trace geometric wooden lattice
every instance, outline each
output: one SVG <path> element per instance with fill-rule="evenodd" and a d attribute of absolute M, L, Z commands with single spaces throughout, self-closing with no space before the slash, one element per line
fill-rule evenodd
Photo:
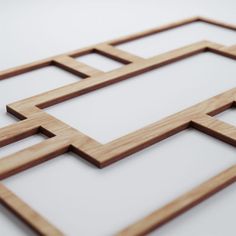
<path fill-rule="evenodd" d="M 40 143 L 0 159 L 0 179 L 4 179 L 25 169 L 69 151 L 74 152 L 100 168 L 104 167 L 162 140 L 183 130 L 192 127 L 236 147 L 236 127 L 212 117 L 236 104 L 236 87 L 232 89 L 179 112 L 108 143 L 102 144 L 52 116 L 46 113 L 43 109 L 47 107 L 109 85 L 145 72 L 199 53 L 209 51 L 216 54 L 236 60 L 236 46 L 227 47 L 208 41 L 202 41 L 159 55 L 146 59 L 142 58 L 119 49 L 113 46 L 197 21 L 204 22 L 236 31 L 236 27 L 231 25 L 200 17 L 195 17 L 133 35 L 110 41 L 29 64 L 0 72 L 0 79 L 4 79 L 50 65 L 55 65 L 76 75 L 83 76 L 83 80 L 7 105 L 7 111 L 19 118 L 21 121 L 0 129 L 0 147 L 40 132 L 45 134 L 50 138 Z M 216 176 L 143 219 L 120 232 L 120 235 L 141 235 L 149 232 L 165 223 L 223 188 L 236 181 L 236 164 Z M 40 235 L 64 235 L 56 227 L 52 225 L 4 186 L 0 183 L 0 202 L 7 207 Z M 119 69 L 105 73 L 75 60 L 74 57 L 92 53 L 93 51 L 126 64 Z"/>

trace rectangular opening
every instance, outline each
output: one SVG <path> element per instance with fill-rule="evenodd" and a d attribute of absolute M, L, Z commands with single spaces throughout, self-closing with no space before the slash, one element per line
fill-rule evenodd
<path fill-rule="evenodd" d="M 6 105 L 16 101 L 36 95 L 40 93 L 48 91 L 64 85 L 72 83 L 78 81 L 80 78 L 72 74 L 53 66 L 49 66 L 44 68 L 35 70 L 36 71 L 29 72 L 19 75 L 0 81 L 0 127 L 13 123 L 14 123 L 15 119 L 13 119 L 10 115 L 6 114 Z"/>
<path fill-rule="evenodd" d="M 230 124 L 236 126 L 236 107 L 234 106 L 230 108 L 223 112 L 218 114 L 219 115 L 213 116 L 216 118 L 220 120 Z"/>
<path fill-rule="evenodd" d="M 115 60 L 109 58 L 98 53 L 91 53 L 89 54 L 85 54 L 87 55 L 80 56 L 76 58 L 77 61 L 82 62 L 90 66 L 102 71 L 107 72 L 116 69 L 120 68 L 123 64 L 122 63 Z"/>
<path fill-rule="evenodd" d="M 143 217 L 173 200 L 177 197 L 236 163 L 234 147 L 195 130 L 189 129 L 167 139 L 108 167 L 104 169 L 98 169 L 72 154 L 65 154 L 4 180 L 3 183 L 22 199 L 67 235 L 112 235 Z"/>
<path fill-rule="evenodd" d="M 156 55 L 185 46 L 189 44 L 195 43 L 202 40 L 206 40 L 218 43 L 223 45 L 228 46 L 232 45 L 236 43 L 236 32 L 232 30 L 202 22 L 195 22 L 189 24 L 172 29 L 139 39 L 118 45 L 117 47 L 128 52 L 144 57 L 150 57 Z"/>
<path fill-rule="evenodd" d="M 236 233 L 235 221 L 236 217 L 236 182 L 230 186 L 192 209 L 191 210 L 176 218 L 174 220 L 151 233 L 150 236 L 170 236 L 209 235 L 219 236 L 224 235 L 235 235 Z"/>
<path fill-rule="evenodd" d="M 46 107 L 45 111 L 84 133 L 102 143 L 106 143 L 159 120 L 167 116 L 178 112 L 195 104 L 232 88 L 236 86 L 236 78 L 235 61 L 231 59 L 209 52 L 205 52 L 151 71 L 145 73 L 126 80 L 81 96 L 47 108 Z"/>
<path fill-rule="evenodd" d="M 1 205 L 0 206 L 0 235 L 4 236 L 36 236 L 36 234 L 28 227 L 15 216 Z"/>
<path fill-rule="evenodd" d="M 45 140 L 47 137 L 40 133 L 33 135 L 26 138 L 22 139 L 18 141 L 2 147 L 0 147 L 0 159 L 4 157 L 26 148 L 32 146 Z"/>

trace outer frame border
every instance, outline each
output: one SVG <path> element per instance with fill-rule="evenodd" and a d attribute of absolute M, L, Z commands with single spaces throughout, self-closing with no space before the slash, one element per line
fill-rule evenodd
<path fill-rule="evenodd" d="M 99 167 L 103 167 L 168 137 L 189 127 L 193 127 L 223 141 L 236 146 L 236 128 L 216 119 L 211 116 L 223 111 L 234 105 L 236 96 L 236 87 L 230 90 L 184 110 L 111 142 L 103 145 L 44 112 L 42 109 L 49 106 L 117 82 L 145 72 L 204 51 L 210 51 L 236 60 L 236 46 L 226 47 L 210 42 L 204 41 L 147 59 L 141 58 L 116 48 L 113 46 L 193 22 L 200 21 L 216 25 L 236 31 L 234 26 L 199 17 L 189 19 L 119 39 L 103 43 L 90 47 L 15 68 L 0 72 L 0 79 L 4 79 L 36 69 L 53 64 L 87 79 L 8 105 L 6 110 L 23 120 L 15 124 L 0 129 L 0 147 L 38 132 L 42 132 L 48 135 L 49 139 L 40 143 L 4 158 L 0 160 L 0 180 L 70 150 L 78 154 Z M 235 182 L 236 174 L 236 166 L 233 166 L 205 183 L 120 233 L 124 235 L 140 235 L 149 232 L 231 183 Z M 37 232 L 42 235 L 62 235 L 62 233 L 35 212 L 4 186 L 0 184 L 0 201 L 22 219 Z M 129 65 L 108 73 L 104 73 L 74 60 L 73 57 L 93 52 L 99 53 Z"/>

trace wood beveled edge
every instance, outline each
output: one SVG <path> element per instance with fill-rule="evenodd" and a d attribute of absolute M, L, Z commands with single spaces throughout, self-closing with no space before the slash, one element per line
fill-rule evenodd
<path fill-rule="evenodd" d="M 234 25 L 229 24 L 221 22 L 204 17 L 198 16 L 194 16 L 196 17 L 193 17 L 182 20 L 177 21 L 173 23 L 166 24 L 166 25 L 147 30 L 127 36 L 121 37 L 117 39 L 107 41 L 93 45 L 83 48 L 60 54 L 44 59 L 40 60 L 30 63 L 0 71 L 0 80 L 9 78 L 10 77 L 32 71 L 36 69 L 42 68 L 49 65 L 53 64 L 53 60 L 56 58 L 63 56 L 75 57 L 83 55 L 90 53 L 94 50 L 101 45 L 107 44 L 110 45 L 115 45 L 130 41 L 150 35 L 177 27 L 194 22 L 199 21 L 205 22 L 210 24 L 217 25 L 221 27 L 226 28 L 233 30 L 236 30 L 236 26 Z M 112 58 L 113 54 L 109 56 Z"/>
<path fill-rule="evenodd" d="M 69 56 L 61 56 L 53 59 L 53 64 L 59 67 L 76 75 L 81 77 L 82 78 L 86 78 L 92 76 L 101 75 L 99 74 L 104 74 L 104 72 L 94 68 L 88 65 L 78 61 L 73 58 Z"/>
<path fill-rule="evenodd" d="M 35 211 L 28 205 L 18 197 L 5 186 L 1 183 L 0 184 L 0 203 L 13 213 L 16 216 L 21 220 L 35 232 L 39 235 L 46 236 L 60 236 L 64 235 L 63 233 L 39 214 Z"/>
<path fill-rule="evenodd" d="M 214 194 L 218 192 L 236 181 L 236 164 L 207 181 L 190 191 L 184 194 L 173 201 L 137 222 L 129 226 L 117 234 L 117 236 L 138 236 L 145 235 L 156 229 L 198 204 L 210 197 Z"/>

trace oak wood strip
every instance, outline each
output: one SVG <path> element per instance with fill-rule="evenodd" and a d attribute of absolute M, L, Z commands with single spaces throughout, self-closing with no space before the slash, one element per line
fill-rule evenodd
<path fill-rule="evenodd" d="M 123 236 L 132 236 L 145 235 L 150 232 L 164 224 L 193 207 L 214 194 L 219 191 L 236 181 L 236 164 L 228 169 L 222 172 L 218 175 L 205 182 L 197 187 L 181 196 L 165 206 L 158 210 L 147 216 L 143 219 L 139 221 L 128 227 L 116 235 Z"/>
<path fill-rule="evenodd" d="M 192 126 L 212 136 L 217 138 L 234 146 L 236 146 L 236 127 L 210 116 L 206 115 L 202 115 L 202 116 L 197 117 L 192 120 Z"/>
<path fill-rule="evenodd" d="M 51 64 L 52 58 L 48 58 L 46 59 L 42 59 L 44 60 L 37 61 L 27 64 L 16 67 L 15 67 L 1 71 L 0 72 L 0 80 L 1 80 L 18 75 L 35 70 L 47 66 Z"/>
<path fill-rule="evenodd" d="M 67 56 L 62 56 L 53 59 L 53 63 L 62 68 L 76 75 L 80 76 L 84 78 L 92 76 L 95 76 L 101 74 L 105 73 L 97 69 L 90 67 L 90 66 L 78 61 L 71 57 Z"/>
<path fill-rule="evenodd" d="M 198 19 L 200 21 L 214 25 L 224 28 L 229 29 L 235 31 L 236 31 L 236 25 L 223 22 L 217 20 L 202 16 L 199 16 Z"/>
<path fill-rule="evenodd" d="M 37 233 L 40 235 L 49 236 L 60 236 L 64 235 L 61 231 L 51 224 L 35 211 L 23 201 L 21 200 L 12 192 L 6 187 L 2 184 L 0 182 L 0 203 L 4 205 L 6 207 L 16 215 Z"/>
<path fill-rule="evenodd" d="M 38 119 L 35 119 L 31 118 L 33 119 L 28 119 L 21 121 L 18 122 L 14 124 L 6 126 L 7 127 L 0 128 L 0 147 L 4 146 L 11 143 L 19 140 L 37 133 L 39 129 L 40 125 L 40 123 Z"/>
<path fill-rule="evenodd" d="M 236 55 L 236 45 L 233 45 L 229 47 L 225 47 L 225 50 L 231 53 Z"/>
<path fill-rule="evenodd" d="M 110 45 L 106 44 L 101 44 L 97 46 L 96 46 L 95 50 L 101 54 L 111 58 L 119 61 L 126 64 L 130 63 L 135 62 L 143 61 L 145 59 L 127 52 Z"/>
<path fill-rule="evenodd" d="M 0 160 L 0 179 L 3 179 L 19 172 L 33 166 L 52 158 L 64 153 L 68 150 L 71 142 L 70 138 L 65 136 L 66 137 L 53 137 L 27 148 L 7 156 L 1 159 Z"/>

